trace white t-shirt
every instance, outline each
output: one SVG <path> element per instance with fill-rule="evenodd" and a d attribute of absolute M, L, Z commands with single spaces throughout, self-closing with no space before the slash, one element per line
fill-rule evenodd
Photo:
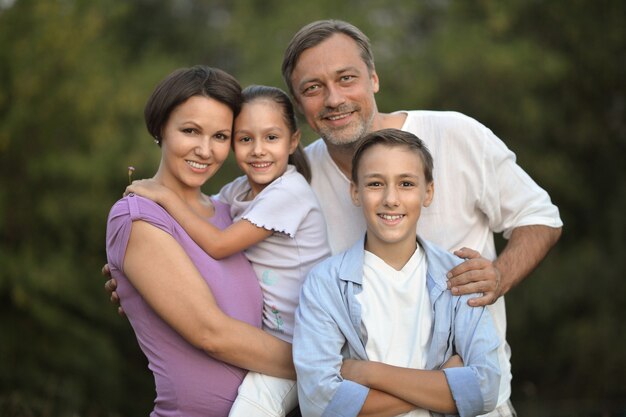
<path fill-rule="evenodd" d="M 275 232 L 269 237 L 243 251 L 256 272 L 263 294 L 263 321 L 264 329 L 279 338 L 292 343 L 295 310 L 297 306 L 301 285 L 310 269 L 317 263 L 330 255 L 324 217 L 315 195 L 303 176 L 297 172 L 294 166 L 289 165 L 285 174 L 275 180 L 264 189 L 251 201 L 244 200 L 250 189 L 246 176 L 240 177 L 223 187 L 219 195 L 220 200 L 230 205 L 233 222 L 244 219 L 257 226 Z"/>
<path fill-rule="evenodd" d="M 425 369 L 432 324 L 432 308 L 426 284 L 426 261 L 423 250 L 419 246 L 403 268 L 399 272 L 372 253 L 365 250 L 364 259 L 364 272 L 362 290 L 356 297 L 361 307 L 362 331 L 366 338 L 366 350 L 369 360 L 377 361 L 396 366 L 418 369 Z M 431 414 L 422 408 L 401 415 L 407 417 L 427 417 Z"/>
<path fill-rule="evenodd" d="M 408 115 L 401 130 L 410 131 L 424 141 L 434 158 L 434 197 L 431 206 L 422 209 L 417 231 L 421 237 L 451 251 L 457 250 L 464 246 L 477 250 L 486 258 L 494 260 L 496 256 L 493 234 L 502 232 L 507 239 L 514 228 L 527 225 L 562 226 L 557 207 L 552 204 L 548 194 L 533 181 L 515 161 L 515 154 L 487 128 L 472 118 L 456 112 L 418 111 L 401 111 Z M 327 222 L 328 234 L 332 252 L 337 253 L 346 249 L 364 234 L 366 228 L 361 209 L 353 205 L 349 193 L 350 181 L 333 162 L 323 141 L 319 139 L 305 148 L 313 172 L 311 184 L 319 200 Z M 499 352 L 502 373 L 499 404 L 507 400 L 511 394 L 510 350 L 508 344 L 503 342 Z M 505 342 L 506 318 L 504 298 L 500 297 L 498 301 L 489 307 L 499 333 Z"/>

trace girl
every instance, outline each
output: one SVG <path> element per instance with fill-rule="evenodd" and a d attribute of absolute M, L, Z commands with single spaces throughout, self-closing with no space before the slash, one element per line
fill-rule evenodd
<path fill-rule="evenodd" d="M 253 266 L 263 293 L 263 328 L 274 336 L 291 343 L 293 334 L 294 316 L 302 283 L 311 267 L 329 255 L 325 222 L 315 195 L 307 182 L 310 176 L 308 164 L 299 142 L 300 136 L 293 107 L 287 95 L 278 88 L 263 86 L 250 86 L 243 91 L 243 106 L 234 123 L 233 146 L 237 163 L 246 175 L 225 186 L 220 192 L 219 199 L 231 205 L 233 224 L 222 230 L 207 222 L 183 204 L 177 196 L 151 179 L 133 182 L 127 191 L 149 198 L 163 206 L 207 253 L 218 260 L 243 250 Z M 282 416 L 297 405 L 295 382 L 250 372 L 240 387 L 238 397 L 231 411 L 231 416 L 248 416 L 253 415 Z M 192 167 L 203 170 L 202 166 L 188 162 Z"/>

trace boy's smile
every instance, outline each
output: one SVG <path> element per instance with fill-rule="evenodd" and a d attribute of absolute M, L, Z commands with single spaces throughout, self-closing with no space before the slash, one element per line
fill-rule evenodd
<path fill-rule="evenodd" d="M 419 154 L 403 145 L 376 144 L 366 150 L 360 160 L 358 171 L 358 185 L 352 184 L 351 190 L 353 201 L 356 205 L 362 207 L 367 225 L 366 249 L 384 259 L 410 258 L 416 247 L 416 227 L 422 207 L 427 207 L 431 203 L 434 191 L 433 182 L 426 183 L 423 164 Z"/>

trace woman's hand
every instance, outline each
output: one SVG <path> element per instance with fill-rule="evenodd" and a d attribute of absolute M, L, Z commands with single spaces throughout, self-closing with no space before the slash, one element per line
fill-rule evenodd
<path fill-rule="evenodd" d="M 131 193 L 150 199 L 158 204 L 162 204 L 167 195 L 170 191 L 168 188 L 158 182 L 154 179 L 150 178 L 151 179 L 134 180 L 131 185 L 127 186 L 124 193 L 124 197 Z"/>
<path fill-rule="evenodd" d="M 110 296 L 110 300 L 113 305 L 117 307 L 119 316 L 126 316 L 120 304 L 119 296 L 116 291 L 117 287 L 116 281 L 111 275 L 110 269 L 108 264 L 105 264 L 102 269 L 102 274 L 107 280 L 104 286 L 105 290 Z"/>

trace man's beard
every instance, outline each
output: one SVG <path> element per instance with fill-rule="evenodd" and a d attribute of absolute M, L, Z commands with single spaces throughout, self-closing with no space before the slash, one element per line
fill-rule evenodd
<path fill-rule="evenodd" d="M 349 125 L 338 129 L 329 128 L 321 124 L 319 134 L 324 140 L 334 146 L 341 147 L 354 147 L 355 143 L 368 133 L 370 132 L 374 117 L 373 112 L 368 120 L 364 120 L 360 117 L 361 113 L 357 113 L 362 109 L 356 106 L 352 109 L 347 109 L 343 108 L 333 109 L 332 113 L 353 111 L 358 115 L 356 120 Z M 320 114 L 320 119 L 324 118 L 326 113 L 330 113 L 332 112 L 328 112 Z"/>

